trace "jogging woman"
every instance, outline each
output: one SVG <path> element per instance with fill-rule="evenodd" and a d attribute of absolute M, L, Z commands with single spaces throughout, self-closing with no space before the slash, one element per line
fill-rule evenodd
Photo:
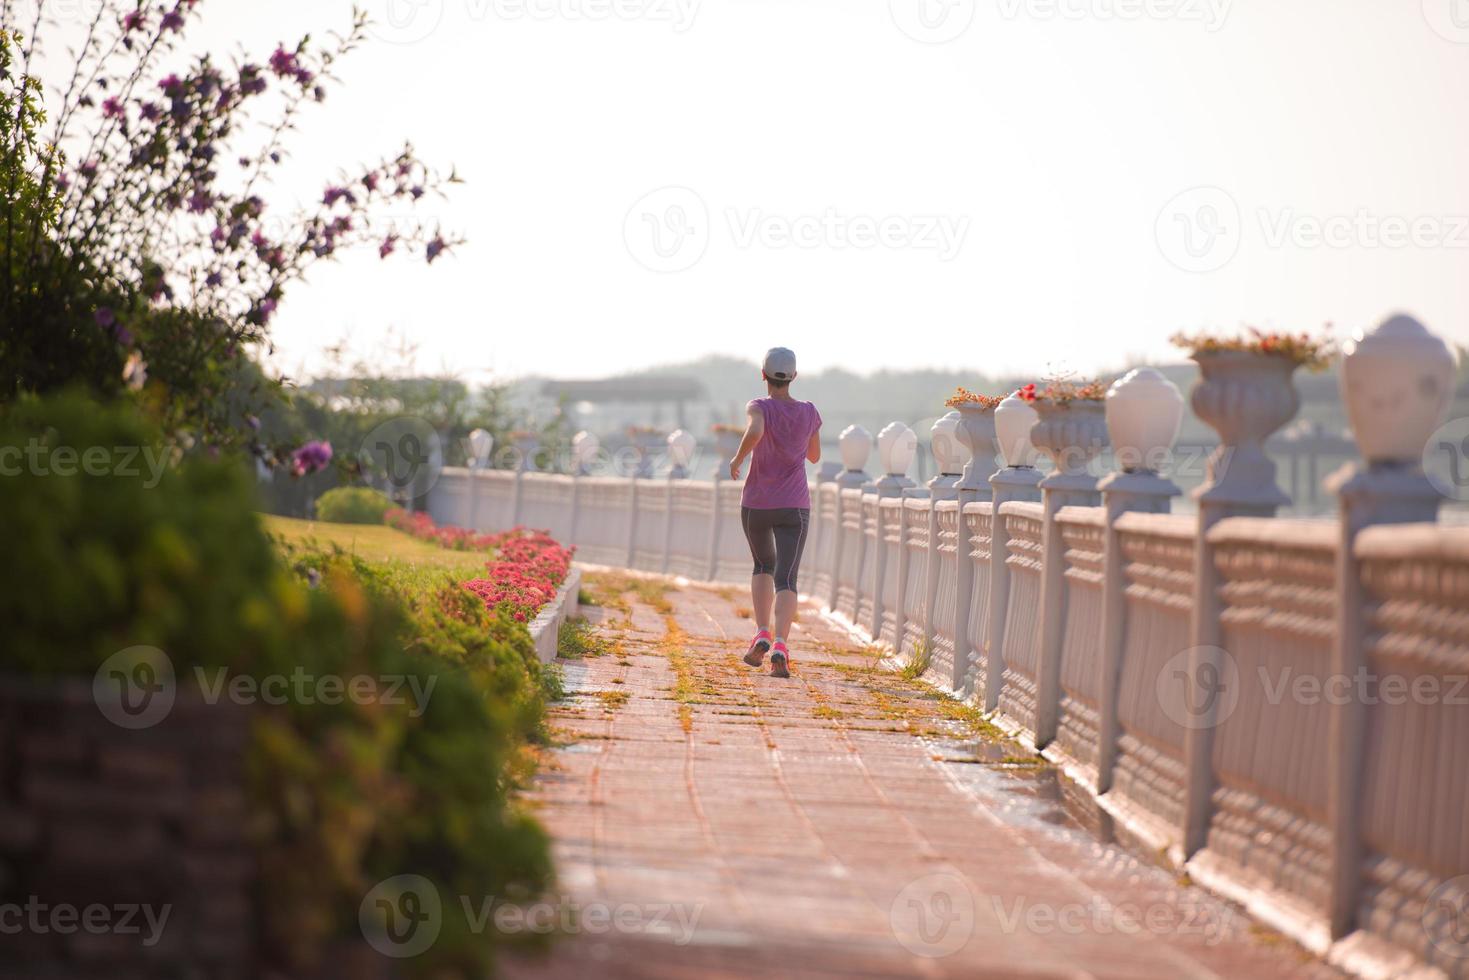
<path fill-rule="evenodd" d="M 788 390 L 797 373 L 795 353 L 782 347 L 768 351 L 762 369 L 768 397 L 753 400 L 747 405 L 748 426 L 735 457 L 729 462 L 730 477 L 738 481 L 744 461 L 753 455 L 750 473 L 743 490 L 742 523 L 754 560 L 752 602 L 758 631 L 744 659 L 750 666 L 761 667 L 766 653 L 771 653 L 771 677 L 789 677 L 790 655 L 786 640 L 798 606 L 797 577 L 810 519 L 810 501 L 805 462 L 819 463 L 821 417 L 813 404 L 794 400 Z"/>

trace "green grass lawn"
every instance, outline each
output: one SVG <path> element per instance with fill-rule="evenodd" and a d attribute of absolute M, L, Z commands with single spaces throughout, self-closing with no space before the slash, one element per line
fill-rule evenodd
<path fill-rule="evenodd" d="M 266 530 L 287 546 L 308 549 L 325 549 L 333 546 L 371 562 L 400 564 L 417 571 L 450 571 L 470 579 L 482 570 L 487 558 L 482 553 L 454 551 L 415 539 L 407 534 L 385 526 L 339 524 L 266 515 L 262 515 Z"/>

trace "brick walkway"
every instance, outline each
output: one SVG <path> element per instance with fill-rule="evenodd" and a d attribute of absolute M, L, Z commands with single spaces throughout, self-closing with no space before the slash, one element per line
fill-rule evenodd
<path fill-rule="evenodd" d="M 591 610 L 605 651 L 564 665 L 571 697 L 554 711 L 559 743 L 535 785 L 537 810 L 555 839 L 561 889 L 576 924 L 545 958 L 514 958 L 506 969 L 510 978 L 748 976 L 791 977 L 1330 977 L 1335 973 L 1172 874 L 1084 831 L 1066 813 L 1056 772 L 1006 746 L 968 709 L 879 666 L 877 658 L 805 608 L 793 639 L 795 674 L 789 682 L 772 679 L 739 663 L 752 627 L 736 611 L 747 595 L 689 586 L 666 591 L 646 583 L 615 607 Z M 629 580 L 593 576 L 591 587 L 614 597 Z"/>

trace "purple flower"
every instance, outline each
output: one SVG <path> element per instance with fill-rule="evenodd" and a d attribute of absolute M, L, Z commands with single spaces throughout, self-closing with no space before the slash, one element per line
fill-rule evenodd
<path fill-rule="evenodd" d="M 159 84 L 159 88 L 166 94 L 173 96 L 182 86 L 182 81 L 176 73 L 164 78 Z"/>
<path fill-rule="evenodd" d="M 94 315 L 94 319 L 98 326 L 105 329 L 113 327 L 116 323 L 115 313 L 109 308 L 104 307 L 98 309 Z"/>
<path fill-rule="evenodd" d="M 144 14 L 142 10 L 136 10 L 127 14 L 123 20 L 123 26 L 126 31 L 131 32 L 141 29 L 144 24 Z"/>
<path fill-rule="evenodd" d="M 181 31 L 185 23 L 183 14 L 177 8 L 164 16 L 161 22 L 162 29 L 176 32 Z"/>
<path fill-rule="evenodd" d="M 292 472 L 294 476 L 300 477 L 323 470 L 330 462 L 333 456 L 332 446 L 324 441 L 312 441 L 295 450 L 292 457 Z"/>
<path fill-rule="evenodd" d="M 121 119 L 126 117 L 126 111 L 121 99 L 116 96 L 112 96 L 105 100 L 102 107 L 104 116 L 108 118 Z"/>
<path fill-rule="evenodd" d="M 162 115 L 162 107 L 155 103 L 145 103 L 141 110 L 141 116 L 146 120 L 151 121 L 157 121 Z"/>
<path fill-rule="evenodd" d="M 270 68 L 279 76 L 284 76 L 295 73 L 298 68 L 296 55 L 285 50 L 283 46 L 279 46 L 270 58 Z"/>
<path fill-rule="evenodd" d="M 362 181 L 363 184 L 370 193 L 376 191 L 379 185 L 379 176 L 376 172 L 365 175 Z"/>
<path fill-rule="evenodd" d="M 410 191 L 412 198 L 416 201 L 420 199 L 425 195 L 425 189 L 421 186 L 413 186 Z"/>
<path fill-rule="evenodd" d="M 210 273 L 206 280 L 206 286 L 212 288 L 216 288 L 222 285 L 223 281 L 222 273 L 215 271 Z"/>
<path fill-rule="evenodd" d="M 390 235 L 382 243 L 379 250 L 381 259 L 385 259 L 394 253 L 397 247 L 398 235 Z"/>
<path fill-rule="evenodd" d="M 446 250 L 447 246 L 446 242 L 440 237 L 436 237 L 427 245 L 426 252 L 427 260 L 431 265 Z"/>
<path fill-rule="evenodd" d="M 357 203 L 355 197 L 348 189 L 341 187 L 332 187 L 327 189 L 324 195 L 323 202 L 326 206 L 334 206 L 338 201 L 346 200 L 349 205 Z"/>
<path fill-rule="evenodd" d="M 188 204 L 190 212 L 197 214 L 205 214 L 213 204 L 213 198 L 208 192 L 200 190 L 195 192 L 190 196 Z"/>

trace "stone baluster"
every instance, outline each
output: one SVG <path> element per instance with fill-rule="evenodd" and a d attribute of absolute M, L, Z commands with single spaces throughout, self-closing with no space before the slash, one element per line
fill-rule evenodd
<path fill-rule="evenodd" d="M 972 456 L 960 432 L 962 417 L 959 411 L 952 411 L 935 422 L 931 430 L 931 447 L 939 473 L 929 481 L 925 494 L 931 498 L 932 503 L 927 513 L 927 538 L 929 545 L 923 570 L 924 600 L 923 642 L 932 645 L 936 637 L 935 608 L 937 604 L 941 556 L 939 545 L 938 505 L 940 501 L 956 501 L 960 495 L 957 486 L 962 480 Z M 956 690 L 964 686 L 968 665 L 963 644 L 956 638 L 950 684 Z M 968 563 L 961 545 L 956 556 L 961 573 Z M 967 624 L 968 606 L 967 601 L 956 607 L 956 615 L 962 614 Z M 901 639 L 904 623 L 900 622 L 898 635 Z M 961 540 L 963 535 L 962 517 L 959 523 Z M 910 567 L 908 574 L 915 574 Z"/>
<path fill-rule="evenodd" d="M 1214 786 L 1212 759 L 1215 723 L 1212 714 L 1220 699 L 1217 680 L 1222 675 L 1219 585 L 1220 579 L 1208 533 L 1219 521 L 1232 516 L 1272 516 L 1290 500 L 1276 484 L 1276 467 L 1264 451 L 1265 440 L 1289 422 L 1300 406 L 1292 379 L 1298 363 L 1286 356 L 1240 351 L 1207 351 L 1194 354 L 1202 375 L 1190 396 L 1195 413 L 1218 433 L 1222 443 L 1209 458 L 1205 483 L 1193 493 L 1199 507 L 1194 570 L 1194 606 L 1191 629 L 1191 651 L 1183 709 L 1192 720 L 1185 733 L 1186 783 L 1182 857 L 1190 857 L 1206 844 Z M 1193 712 L 1188 705 L 1202 706 Z"/>
<path fill-rule="evenodd" d="M 1039 418 L 1031 432 L 1032 441 L 1051 459 L 1056 470 L 1041 481 L 1044 525 L 1040 644 L 1037 678 L 1035 745 L 1041 749 L 1055 737 L 1059 711 L 1061 653 L 1063 648 L 1065 544 L 1056 520 L 1058 512 L 1065 506 L 1096 506 L 1101 503 L 1097 477 L 1091 473 L 1092 464 L 1108 443 L 1103 403 L 1080 399 L 1063 402 L 1040 399 L 1035 404 Z"/>
<path fill-rule="evenodd" d="M 582 478 L 590 473 L 600 450 L 600 441 L 594 434 L 583 430 L 572 439 L 572 468 L 573 476 L 569 543 L 577 544 L 579 532 L 582 488 Z"/>
<path fill-rule="evenodd" d="M 1184 413 L 1184 399 L 1178 388 L 1155 369 L 1146 367 L 1132 371 L 1109 389 L 1105 405 L 1106 420 L 1118 469 L 1100 482 L 1105 510 L 1101 671 L 1098 687 L 1099 709 L 1099 743 L 1096 792 L 1106 792 L 1110 787 L 1120 733 L 1118 707 L 1126 612 L 1123 565 L 1117 519 L 1126 512 L 1166 513 L 1181 489 L 1160 473 L 1178 435 Z"/>
<path fill-rule="evenodd" d="M 467 491 L 469 495 L 468 518 L 468 527 L 478 531 L 479 473 L 489 465 L 494 445 L 494 439 L 491 433 L 483 429 L 476 429 L 469 434 L 470 459 Z"/>
<path fill-rule="evenodd" d="M 1338 616 L 1332 670 L 1334 676 L 1355 677 L 1370 667 L 1365 644 L 1366 631 L 1363 588 L 1353 546 L 1360 531 L 1372 525 L 1436 521 L 1441 496 L 1422 469 L 1425 444 L 1446 415 L 1452 398 L 1455 362 L 1448 345 L 1409 316 L 1397 315 L 1366 333 L 1359 332 L 1345 347 L 1340 376 L 1342 396 L 1364 464 L 1349 463 L 1327 480 L 1328 488 L 1338 496 L 1340 537 L 1337 555 Z M 1333 700 L 1329 724 L 1328 825 L 1333 843 L 1329 924 L 1333 940 L 1343 937 L 1354 929 L 1362 882 L 1362 790 L 1368 708 L 1357 697 Z"/>
<path fill-rule="evenodd" d="M 892 422 L 881 431 L 878 438 L 879 456 L 885 475 L 874 483 L 863 487 L 882 499 L 902 496 L 904 491 L 915 485 L 908 475 L 917 452 L 917 436 L 910 427 L 900 422 Z M 880 506 L 876 517 L 875 550 L 872 577 L 872 612 L 869 631 L 875 640 L 880 634 L 884 609 L 883 596 L 887 542 L 883 533 Z M 901 555 L 903 534 L 901 520 L 898 546 Z"/>
<path fill-rule="evenodd" d="M 958 409 L 954 435 L 964 454 L 963 465 L 958 479 L 949 484 L 958 508 L 956 548 L 954 647 L 952 681 L 954 689 L 969 692 L 973 681 L 972 670 L 979 664 L 979 656 L 969 638 L 974 572 L 963 510 L 967 504 L 993 498 L 989 480 L 993 473 L 997 439 L 994 410 L 975 402 L 961 404 Z M 938 542 L 937 507 L 930 516 L 931 568 L 935 579 L 938 573 Z M 930 583 L 929 608 L 936 602 L 936 580 Z M 931 624 L 927 635 L 934 635 Z"/>
<path fill-rule="evenodd" d="M 846 537 L 843 528 L 845 502 L 841 491 L 850 488 L 859 488 L 868 481 L 865 467 L 870 457 L 873 441 L 871 434 L 860 425 L 852 425 L 843 431 L 839 438 L 839 449 L 844 470 L 837 479 L 837 495 L 834 525 L 836 537 L 832 551 L 831 583 L 828 606 L 835 611 L 838 603 L 840 571 L 843 563 Z M 859 551 L 856 557 L 858 569 L 861 561 L 861 542 L 859 538 Z"/>
<path fill-rule="evenodd" d="M 986 638 L 987 658 L 985 683 L 984 710 L 989 712 L 997 709 L 1003 673 L 1002 650 L 1009 591 L 1008 537 L 1001 511 L 1004 504 L 1018 501 L 1039 502 L 1041 475 L 1035 466 L 1038 453 L 1029 435 L 1040 417 L 1030 403 L 1012 394 L 993 411 L 993 421 L 998 447 L 1006 465 L 989 479 L 993 497 L 992 542 L 990 564 L 990 584 Z M 967 603 L 969 598 L 961 593 L 960 600 Z M 973 661 L 979 661 L 977 650 Z"/>

